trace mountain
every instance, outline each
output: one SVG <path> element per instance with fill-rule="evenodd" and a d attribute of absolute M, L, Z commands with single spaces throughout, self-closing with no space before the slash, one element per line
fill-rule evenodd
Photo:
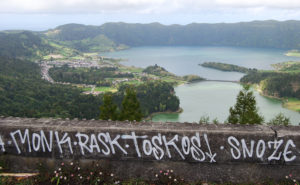
<path fill-rule="evenodd" d="M 49 45 L 47 41 L 39 36 L 39 35 L 29 31 L 23 31 L 19 32 L 0 32 L 0 56 L 23 59 L 25 58 L 28 59 L 37 59 L 52 52 L 55 49 Z"/>
<path fill-rule="evenodd" d="M 29 117 L 50 117 L 79 118 L 95 119 L 99 117 L 99 109 L 101 102 L 101 97 L 97 97 L 90 95 L 82 95 L 80 89 L 70 86 L 49 83 L 41 78 L 39 65 L 30 61 L 4 57 L 0 56 L 0 115 L 6 116 Z"/>
<path fill-rule="evenodd" d="M 100 34 L 101 34 L 100 29 L 98 26 L 89 26 L 78 24 L 67 24 L 65 25 L 59 26 L 54 29 L 49 30 L 43 33 L 49 38 L 55 40 L 66 41 L 81 40 L 94 37 Z"/>
<path fill-rule="evenodd" d="M 111 23 L 107 23 L 100 26 L 88 26 L 77 24 L 71 24 L 63 25 L 43 33 L 48 38 L 63 42 L 83 42 L 87 40 L 91 41 L 97 39 L 101 36 L 103 40 L 109 41 L 111 48 L 121 45 L 125 45 L 133 47 L 138 46 L 225 46 L 248 47 L 276 48 L 285 49 L 296 49 L 300 48 L 300 21 L 286 21 L 282 22 L 276 21 L 255 21 L 251 22 L 247 22 L 224 24 L 226 23 L 210 24 L 205 24 L 195 23 L 187 25 L 163 25 L 158 23 L 144 24 Z M 88 50 L 91 48 L 86 46 L 84 50 Z M 78 47 L 72 46 L 78 49 L 83 50 Z"/>
<path fill-rule="evenodd" d="M 121 44 L 118 44 L 110 39 L 102 33 L 101 27 L 92 26 L 88 26 L 77 24 L 66 24 L 68 25 L 59 26 L 56 28 L 48 31 L 43 34 L 47 37 L 46 38 L 56 42 L 61 45 L 78 50 L 82 52 L 92 52 L 111 51 L 115 50 L 124 49 L 128 47 Z"/>

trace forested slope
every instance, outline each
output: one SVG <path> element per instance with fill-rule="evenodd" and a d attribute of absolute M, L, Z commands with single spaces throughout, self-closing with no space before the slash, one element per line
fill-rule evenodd
<path fill-rule="evenodd" d="M 90 39 L 92 43 L 93 38 L 97 39 L 101 35 L 102 42 L 107 42 L 113 49 L 121 45 L 134 46 L 226 46 L 249 47 L 282 48 L 280 49 L 296 49 L 300 48 L 300 21 L 286 21 L 282 22 L 274 21 L 254 21 L 252 22 L 247 22 L 226 24 L 222 23 L 216 24 L 205 24 L 195 23 L 187 25 L 163 25 L 158 23 L 144 24 L 112 23 L 107 23 L 100 26 L 88 26 L 76 24 L 71 24 L 63 25 L 44 33 L 47 37 L 52 39 L 67 43 L 73 42 L 79 44 L 77 47 L 78 50 L 82 46 L 81 50 L 87 51 L 93 47 L 83 44 Z M 92 46 L 95 47 L 95 42 Z"/>

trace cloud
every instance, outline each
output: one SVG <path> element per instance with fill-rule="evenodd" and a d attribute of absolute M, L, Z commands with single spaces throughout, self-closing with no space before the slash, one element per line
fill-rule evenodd
<path fill-rule="evenodd" d="M 220 6 L 225 6 L 235 8 L 233 7 L 244 8 L 263 7 L 268 8 L 272 8 L 291 9 L 296 9 L 300 8 L 300 1 L 298 0 L 215 0 L 216 4 Z"/>
<path fill-rule="evenodd" d="M 129 11 L 142 9 L 146 9 L 147 7 L 151 7 L 159 5 L 166 0 L 0 0 L 0 12 L 3 13 L 84 13 L 82 12 L 91 13 L 104 12 L 125 11 L 125 10 Z"/>
<path fill-rule="evenodd" d="M 300 8 L 300 0 L 0 0 L 0 13 L 108 13 L 119 12 L 140 13 L 144 13 L 148 14 L 153 13 L 187 12 L 195 12 L 207 9 L 232 9 L 255 8 L 273 8 L 296 9 Z"/>
<path fill-rule="evenodd" d="M 214 2 L 210 0 L 0 0 L 0 13 L 94 13 L 117 12 L 125 12 L 140 13 L 138 12 L 147 13 L 167 13 L 182 10 L 189 10 L 197 8 L 197 9 L 210 6 L 214 4 Z"/>

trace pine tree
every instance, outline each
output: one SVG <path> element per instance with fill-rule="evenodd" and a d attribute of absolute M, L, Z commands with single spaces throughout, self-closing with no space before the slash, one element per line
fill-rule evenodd
<path fill-rule="evenodd" d="M 287 126 L 291 124 L 290 119 L 283 114 L 284 113 L 279 113 L 279 114 L 274 117 L 276 118 L 273 118 L 273 119 L 269 121 L 268 125 L 282 125 Z"/>
<path fill-rule="evenodd" d="M 117 120 L 118 118 L 117 109 L 117 105 L 114 104 L 112 100 L 113 99 L 112 94 L 108 93 L 105 93 L 103 97 L 103 103 L 100 108 L 101 113 L 100 114 L 100 119 L 103 120 L 109 120 L 109 119 L 113 120 Z"/>
<path fill-rule="evenodd" d="M 133 89 L 129 88 L 127 88 L 126 91 L 125 96 L 123 99 L 122 104 L 122 108 L 120 118 L 122 120 L 126 120 L 133 121 L 135 120 L 140 122 L 143 116 L 141 112 L 140 105 L 140 104 L 137 98 L 136 93 Z"/>
<path fill-rule="evenodd" d="M 250 91 L 250 87 L 249 85 L 245 85 L 242 91 L 240 91 L 237 97 L 237 101 L 234 107 L 231 107 L 229 111 L 230 113 L 228 120 L 229 123 L 235 124 L 239 123 L 240 124 L 259 124 L 263 123 L 264 119 L 263 117 L 258 114 L 258 110 L 256 106 L 256 101 L 252 91 Z"/>

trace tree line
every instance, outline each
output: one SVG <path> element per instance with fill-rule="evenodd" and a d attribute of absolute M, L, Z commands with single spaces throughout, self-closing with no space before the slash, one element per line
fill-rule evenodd
<path fill-rule="evenodd" d="M 170 25 L 168 26 L 157 23 L 145 24 L 111 23 L 107 23 L 100 26 L 88 26 L 77 24 L 69 24 L 60 26 L 54 29 L 58 31 L 54 33 L 52 29 L 44 36 L 46 37 L 60 41 L 67 41 L 72 42 L 76 41 L 83 43 L 86 41 L 93 43 L 93 38 L 96 38 L 100 36 L 105 36 L 106 39 L 101 39 L 107 42 L 107 46 L 123 44 L 133 47 L 140 46 L 224 46 L 247 47 L 268 48 L 299 49 L 300 37 L 299 28 L 300 30 L 300 21 L 285 21 L 281 22 L 275 21 L 253 21 L 253 22 L 226 24 L 200 24 L 196 23 L 185 25 Z M 74 45 L 72 47 L 78 47 Z"/>
<path fill-rule="evenodd" d="M 76 68 L 68 67 L 68 65 L 64 65 L 61 67 L 54 67 L 49 70 L 49 75 L 55 80 L 53 81 L 63 82 L 67 82 L 77 84 L 88 84 L 100 86 L 112 86 L 112 82 L 106 79 L 107 78 L 134 78 L 134 75 L 131 73 L 123 73 L 115 67 L 104 67 L 99 69 L 95 68 Z"/>
<path fill-rule="evenodd" d="M 242 78 L 240 81 L 243 83 L 259 84 L 262 91 L 267 95 L 279 97 L 292 97 L 300 99 L 300 87 L 299 89 L 300 81 L 300 77 L 299 73 L 274 72 L 264 71 L 260 71 L 258 72 L 254 72 L 250 73 Z"/>
<path fill-rule="evenodd" d="M 77 118 L 82 119 L 99 119 L 100 111 L 99 107 L 103 104 L 102 96 L 83 95 L 81 89 L 67 85 L 51 84 L 46 81 L 41 79 L 40 69 L 38 65 L 29 61 L 15 59 L 4 57 L 0 57 L 0 115 L 6 116 L 27 117 L 37 117 L 35 118 L 46 117 Z M 154 112 L 165 111 L 175 111 L 179 109 L 179 99 L 175 96 L 174 89 L 169 83 L 158 81 L 154 81 L 145 83 L 139 86 L 135 87 L 137 98 L 140 102 L 141 112 L 144 117 Z M 112 96 L 119 107 L 122 105 L 122 101 L 126 94 L 126 89 L 130 86 L 126 85 L 119 86 L 119 91 Z"/>

